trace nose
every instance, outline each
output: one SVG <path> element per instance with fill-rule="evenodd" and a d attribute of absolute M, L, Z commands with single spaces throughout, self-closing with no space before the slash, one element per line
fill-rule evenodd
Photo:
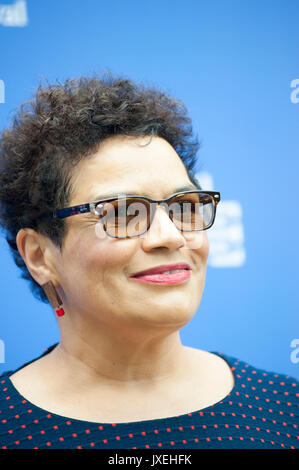
<path fill-rule="evenodd" d="M 186 243 L 183 233 L 179 230 L 171 220 L 169 216 L 166 208 L 159 205 L 159 203 L 156 203 L 156 208 L 151 225 L 148 230 L 141 237 L 143 240 L 143 247 L 145 250 L 149 250 L 160 247 L 165 247 L 171 250 L 177 249 L 185 245 Z"/>

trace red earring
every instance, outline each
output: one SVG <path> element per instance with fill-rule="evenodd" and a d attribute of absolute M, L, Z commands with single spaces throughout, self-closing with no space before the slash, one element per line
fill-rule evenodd
<path fill-rule="evenodd" d="M 63 302 L 62 301 L 53 284 L 52 281 L 48 281 L 48 282 L 42 285 L 42 286 L 49 301 L 56 313 L 59 317 L 63 316 L 65 313 L 64 309 L 62 307 Z"/>
<path fill-rule="evenodd" d="M 58 316 L 62 316 L 66 313 L 65 312 L 63 308 L 59 308 L 55 310 L 57 315 Z"/>

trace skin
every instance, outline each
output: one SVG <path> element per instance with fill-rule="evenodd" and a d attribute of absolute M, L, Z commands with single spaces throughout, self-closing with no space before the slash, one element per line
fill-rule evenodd
<path fill-rule="evenodd" d="M 83 420 L 103 422 L 120 422 L 159 418 L 181 414 L 208 406 L 224 398 L 233 388 L 233 376 L 227 363 L 217 355 L 185 346 L 181 342 L 179 330 L 192 319 L 200 303 L 204 288 L 209 247 L 206 232 L 181 232 L 175 227 L 163 207 L 158 207 L 150 230 L 143 236 L 127 239 L 115 239 L 106 235 L 100 236 L 98 218 L 93 214 L 80 214 L 66 219 L 68 230 L 61 251 L 46 237 L 30 229 L 21 229 L 17 236 L 18 248 L 32 276 L 41 285 L 51 280 L 63 301 L 64 316 L 58 318 L 61 340 L 58 346 L 45 357 L 35 361 L 11 376 L 12 382 L 22 395 L 36 405 L 54 413 Z M 175 188 L 191 183 L 181 160 L 171 145 L 162 138 L 138 138 L 117 136 L 103 142 L 92 156 L 84 159 L 75 167 L 72 180 L 73 194 L 69 206 L 94 201 L 97 195 L 116 191 L 120 194 L 128 190 L 157 199 L 165 198 L 174 193 Z M 129 278 L 130 274 L 164 264 L 171 264 L 184 261 L 191 266 L 191 277 L 187 282 L 170 286 L 136 283 Z"/>

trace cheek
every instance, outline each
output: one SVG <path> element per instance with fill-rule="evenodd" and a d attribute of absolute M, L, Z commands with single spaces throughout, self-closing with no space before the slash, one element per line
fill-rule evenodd
<path fill-rule="evenodd" d="M 201 258 L 201 262 L 205 264 L 207 261 L 209 253 L 209 243 L 206 231 L 201 231 L 197 232 L 185 232 L 184 237 L 185 235 L 186 243 L 186 249 L 187 249 L 191 250 L 192 254 Z"/>
<path fill-rule="evenodd" d="M 82 239 L 73 240 L 69 245 L 67 252 L 64 257 L 64 263 L 67 263 L 69 273 L 71 269 L 71 275 L 77 273 L 88 278 L 93 274 L 102 272 L 106 270 L 118 270 L 126 267 L 136 250 L 136 240 L 128 239 L 119 239 L 107 238 L 102 240 L 96 239 L 88 240 L 80 238 Z"/>
<path fill-rule="evenodd" d="M 203 232 L 203 242 L 201 250 L 202 256 L 205 260 L 206 262 L 207 260 L 209 255 L 209 251 L 210 247 L 208 237 L 206 232 Z"/>

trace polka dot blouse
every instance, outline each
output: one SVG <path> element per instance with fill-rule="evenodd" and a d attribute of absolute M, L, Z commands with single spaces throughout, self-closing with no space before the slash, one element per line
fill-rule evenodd
<path fill-rule="evenodd" d="M 235 381 L 232 391 L 221 401 L 204 409 L 173 417 L 125 423 L 96 423 L 61 416 L 42 409 L 26 400 L 16 389 L 9 378 L 15 371 L 7 371 L 0 375 L 0 449 L 13 449 L 17 448 L 28 449 L 89 449 L 93 448 L 102 449 L 149 449 L 238 448 L 258 449 L 273 448 L 295 449 L 299 447 L 298 426 L 298 381 L 291 377 L 258 369 L 238 359 L 218 352 L 213 352 L 225 360 L 231 368 Z M 41 357 L 51 351 L 56 345 L 49 347 Z"/>

